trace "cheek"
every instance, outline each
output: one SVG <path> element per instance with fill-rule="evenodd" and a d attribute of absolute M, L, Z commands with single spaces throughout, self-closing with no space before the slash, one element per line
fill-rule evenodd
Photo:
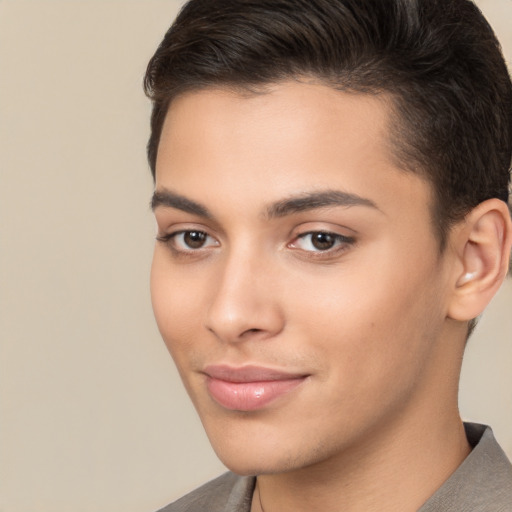
<path fill-rule="evenodd" d="M 156 246 L 151 269 L 150 285 L 152 305 L 156 321 L 162 337 L 173 357 L 177 357 L 181 345 L 185 347 L 190 344 L 192 337 L 192 327 L 198 325 L 198 313 L 199 303 L 197 291 L 190 283 L 183 283 L 180 279 L 180 273 L 170 265 L 164 251 Z"/>
<path fill-rule="evenodd" d="M 361 264 L 350 265 L 350 271 L 341 270 L 335 277 L 329 275 L 302 277 L 302 294 L 288 294 L 289 314 L 296 322 L 290 322 L 290 327 L 295 324 L 296 334 L 307 332 L 307 338 L 318 357 L 325 361 L 331 361 L 331 371 L 338 373 L 335 380 L 350 380 L 364 386 L 378 386 L 378 379 L 393 381 L 393 376 L 410 380 L 421 366 L 431 347 L 431 338 L 443 322 L 442 307 L 437 299 L 435 282 L 424 277 L 431 275 L 432 269 L 417 273 L 409 260 L 397 261 L 396 255 L 386 259 L 381 255 L 377 270 L 371 270 L 377 265 L 361 260 Z"/>
<path fill-rule="evenodd" d="M 150 282 L 151 299 L 153 310 L 157 324 L 164 339 L 168 326 L 171 325 L 170 318 L 171 314 L 171 304 L 174 302 L 173 297 L 174 292 L 173 287 L 169 286 L 162 258 L 159 254 L 156 247 L 151 267 Z"/>
<path fill-rule="evenodd" d="M 152 305 L 156 322 L 163 340 L 173 360 L 188 393 L 194 399 L 190 380 L 195 362 L 202 359 L 197 353 L 197 341 L 199 328 L 201 303 L 198 296 L 198 290 L 188 282 L 184 283 L 180 273 L 170 265 L 164 251 L 160 251 L 156 247 L 151 270 L 150 284 Z"/>

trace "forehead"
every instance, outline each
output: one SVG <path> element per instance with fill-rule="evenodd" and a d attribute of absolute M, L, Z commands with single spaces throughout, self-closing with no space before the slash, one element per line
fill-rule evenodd
<path fill-rule="evenodd" d="M 391 100 L 386 96 L 342 92 L 318 83 L 302 83 L 294 81 L 271 85 L 263 93 L 249 94 L 223 89 L 207 89 L 183 94 L 172 102 L 163 127 L 156 166 L 156 186 L 167 188 L 201 201 L 225 195 L 244 210 L 255 199 L 271 201 L 313 190 L 335 189 L 365 197 L 379 205 L 396 206 L 396 198 L 403 196 L 403 208 L 408 208 L 411 197 L 427 211 L 430 200 L 430 187 L 419 177 L 398 167 L 393 156 L 389 134 L 393 130 Z"/>
<path fill-rule="evenodd" d="M 211 88 L 184 93 L 173 100 L 168 110 L 161 137 L 168 145 L 183 143 L 187 138 L 205 146 L 233 142 L 240 143 L 232 146 L 232 152 L 241 144 L 245 150 L 252 148 L 256 151 L 264 149 L 268 152 L 272 146 L 284 150 L 287 142 L 291 145 L 305 138 L 316 144 L 322 140 L 325 146 L 332 143 L 361 148 L 371 143 L 381 151 L 386 150 L 388 158 L 392 156 L 391 151 L 387 152 L 391 107 L 392 102 L 387 94 L 373 95 L 340 91 L 316 82 L 290 81 L 267 85 L 258 92 L 240 91 L 224 88 Z M 364 133 L 371 137 L 360 137 Z"/>

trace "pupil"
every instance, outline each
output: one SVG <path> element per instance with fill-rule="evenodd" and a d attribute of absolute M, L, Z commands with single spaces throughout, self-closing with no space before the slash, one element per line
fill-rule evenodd
<path fill-rule="evenodd" d="M 315 248 L 321 250 L 326 250 L 332 248 L 335 242 L 335 239 L 333 235 L 326 233 L 317 233 L 312 236 L 312 243 Z"/>
<path fill-rule="evenodd" d="M 206 238 L 206 234 L 202 232 L 195 231 L 191 231 L 184 234 L 184 240 L 187 245 L 191 248 L 195 248 L 196 249 L 202 247 L 205 242 Z"/>

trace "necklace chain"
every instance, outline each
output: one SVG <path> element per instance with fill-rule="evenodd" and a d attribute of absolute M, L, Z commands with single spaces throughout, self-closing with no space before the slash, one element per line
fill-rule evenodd
<path fill-rule="evenodd" d="M 257 491 L 259 504 L 260 508 L 260 512 L 265 512 L 264 508 L 262 504 L 260 489 L 257 481 L 256 483 L 256 489 Z"/>

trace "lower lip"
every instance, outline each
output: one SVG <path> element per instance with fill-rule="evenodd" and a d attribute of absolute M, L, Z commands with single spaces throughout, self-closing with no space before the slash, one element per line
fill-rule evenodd
<path fill-rule="evenodd" d="M 210 394 L 214 400 L 226 409 L 241 411 L 252 411 L 260 409 L 266 406 L 278 398 L 292 391 L 303 383 L 306 377 L 282 380 L 254 382 L 231 382 L 209 377 L 207 380 L 207 387 Z"/>

